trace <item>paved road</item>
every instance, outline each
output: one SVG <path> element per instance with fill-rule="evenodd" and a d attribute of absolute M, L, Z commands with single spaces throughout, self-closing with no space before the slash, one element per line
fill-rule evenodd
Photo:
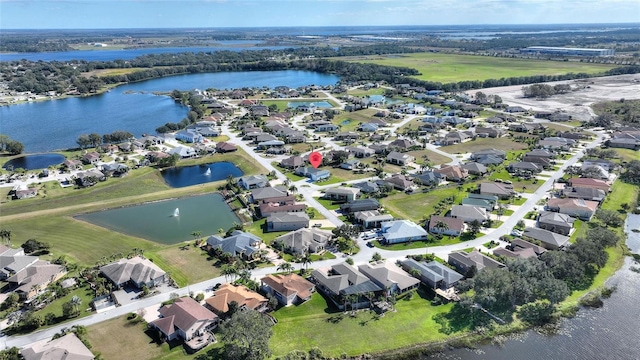
<path fill-rule="evenodd" d="M 533 210 L 539 200 L 545 197 L 557 179 L 562 176 L 566 168 L 575 164 L 585 152 L 582 148 L 568 160 L 528 198 L 526 202 L 510 216 L 504 222 L 499 228 L 491 230 L 485 235 L 476 239 L 457 244 L 401 251 L 392 251 L 364 246 L 364 241 L 360 241 L 360 251 L 352 257 L 356 264 L 367 263 L 376 251 L 389 261 L 398 260 L 412 254 L 434 253 L 445 260 L 450 252 L 470 247 L 478 247 L 491 240 L 497 241 L 500 236 L 508 234 L 518 221 L 523 218 L 526 213 Z M 169 292 L 163 293 L 100 313 L 26 335 L 5 337 L 0 338 L 0 347 L 23 347 L 37 341 L 50 338 L 64 328 L 79 325 L 87 326 L 156 305 L 160 306 L 162 302 L 169 300 L 173 293 L 182 296 L 206 291 L 215 285 L 226 281 L 225 277 L 218 277 Z M 325 208 L 312 196 L 315 191 L 325 189 L 331 185 L 319 186 L 302 180 L 295 183 L 299 191 L 304 197 L 308 205 L 315 208 L 337 227 L 344 223 L 334 214 Z M 261 165 L 269 171 L 274 171 L 279 180 L 287 180 L 286 176 L 270 163 L 284 157 L 265 158 L 255 153 L 253 149 L 238 137 L 227 125 L 222 125 L 222 133 L 229 136 L 230 140 L 249 154 Z M 312 263 L 314 268 L 326 267 L 345 261 L 341 254 L 337 254 L 337 258 Z M 277 267 L 270 267 L 252 270 L 252 277 L 257 280 L 265 275 L 276 272 Z M 605 133 L 598 133 L 596 139 L 588 144 L 586 148 L 593 148 L 604 142 Z M 432 146 L 430 150 L 435 151 L 452 159 L 453 163 L 458 163 L 459 159 Z M 392 131 L 396 130 L 417 116 L 409 116 L 399 123 L 395 124 Z M 340 147 L 329 140 L 330 147 Z M 336 98 L 331 99 L 338 102 Z"/>

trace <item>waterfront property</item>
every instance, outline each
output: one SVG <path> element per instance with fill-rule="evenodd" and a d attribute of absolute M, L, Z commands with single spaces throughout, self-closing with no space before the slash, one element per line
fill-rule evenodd
<path fill-rule="evenodd" d="M 145 286 L 150 288 L 158 285 L 166 281 L 166 273 L 154 263 L 147 259 L 137 256 L 129 259 L 121 259 L 115 262 L 102 266 L 100 269 L 101 274 L 114 284 L 118 288 L 130 284 L 138 288 Z"/>
<path fill-rule="evenodd" d="M 191 233 L 196 229 L 204 234 L 212 234 L 217 232 L 219 228 L 227 229 L 240 221 L 225 202 L 221 195 L 217 193 L 156 202 L 127 207 L 112 209 L 79 215 L 75 218 L 115 231 L 165 244 L 171 244 L 193 239 Z"/>

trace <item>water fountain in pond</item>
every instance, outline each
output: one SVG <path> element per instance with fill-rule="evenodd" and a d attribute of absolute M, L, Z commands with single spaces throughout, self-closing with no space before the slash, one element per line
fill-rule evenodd
<path fill-rule="evenodd" d="M 179 208 L 176 208 L 173 213 L 173 217 L 179 217 L 180 213 L 179 212 Z"/>
<path fill-rule="evenodd" d="M 210 176 L 211 174 L 211 169 L 209 168 L 207 168 L 206 172 L 203 174 L 206 176 Z"/>

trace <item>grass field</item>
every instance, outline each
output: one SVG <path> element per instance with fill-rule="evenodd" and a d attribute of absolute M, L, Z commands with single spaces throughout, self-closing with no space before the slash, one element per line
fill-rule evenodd
<path fill-rule="evenodd" d="M 270 345 L 275 356 L 281 356 L 295 349 L 307 351 L 315 345 L 322 350 L 325 356 L 337 357 L 343 354 L 350 355 L 379 352 L 385 350 L 396 349 L 407 346 L 446 339 L 448 335 L 438 332 L 439 327 L 433 319 L 434 315 L 447 312 L 451 309 L 452 303 L 435 307 L 433 307 L 420 291 L 409 300 L 399 300 L 396 306 L 396 312 L 388 312 L 381 318 L 368 311 L 359 311 L 355 317 L 344 315 L 328 305 L 327 301 L 319 294 L 315 292 L 310 301 L 300 305 L 281 309 L 272 314 L 278 319 L 278 324 L 273 327 L 274 332 Z"/>
<path fill-rule="evenodd" d="M 628 162 L 634 160 L 639 160 L 640 162 L 640 151 L 633 150 L 629 149 L 615 148 L 614 149 L 618 154 L 620 156 L 620 160 Z"/>
<path fill-rule="evenodd" d="M 451 161 L 451 159 L 447 157 L 427 149 L 423 149 L 421 150 L 416 150 L 407 152 L 407 154 L 415 157 L 415 162 L 421 165 L 424 161 L 422 156 L 426 156 L 429 162 L 430 162 L 434 165 L 438 165 L 447 163 Z"/>
<path fill-rule="evenodd" d="M 375 109 L 364 109 L 360 110 L 351 112 L 344 112 L 336 116 L 332 119 L 332 123 L 340 126 L 340 132 L 354 131 L 358 127 L 359 123 L 366 123 L 373 119 L 373 115 L 379 111 Z M 345 124 L 343 122 L 347 121 L 348 119 L 349 123 Z"/>
<path fill-rule="evenodd" d="M 108 360 L 133 359 L 140 360 L 156 360 L 193 359 L 198 355 L 205 354 L 208 350 L 221 346 L 220 343 L 210 345 L 204 349 L 195 354 L 188 354 L 181 345 L 163 343 L 159 345 L 154 339 L 146 333 L 147 330 L 146 323 L 142 322 L 128 321 L 125 316 L 105 321 L 87 328 L 87 336 L 89 341 L 92 346 L 92 351 L 101 353 L 103 359 Z"/>
<path fill-rule="evenodd" d="M 88 72 L 82 74 L 82 76 L 87 77 L 95 76 L 102 77 L 106 76 L 123 75 L 130 74 L 136 72 L 150 69 L 146 68 L 140 68 L 132 67 L 134 68 L 111 69 L 101 69 L 95 70 Z"/>
<path fill-rule="evenodd" d="M 210 260 L 207 252 L 193 246 L 184 246 L 184 244 L 178 244 L 159 250 L 145 253 L 146 257 L 153 259 L 154 263 L 169 273 L 179 286 L 183 286 L 204 281 L 221 275 L 220 268 L 214 266 L 215 260 Z"/>
<path fill-rule="evenodd" d="M 95 208 L 99 209 L 131 204 L 138 202 L 165 199 L 175 197 L 215 191 L 223 181 L 210 183 L 184 188 L 171 189 L 164 181 L 159 171 L 153 168 L 147 167 L 131 170 L 129 174 L 122 178 L 111 178 L 92 187 L 81 189 L 68 188 L 64 189 L 53 182 L 42 183 L 46 188 L 46 198 L 39 197 L 0 204 L 0 213 L 4 216 L 44 210 L 54 211 L 72 206 L 85 205 L 90 208 Z M 266 173 L 266 170 L 241 149 L 236 152 L 180 161 L 180 166 L 187 166 L 210 162 L 227 161 L 234 163 L 246 174 L 253 174 Z M 82 209 L 87 212 L 90 209 Z"/>
<path fill-rule="evenodd" d="M 457 191 L 457 187 L 453 187 L 439 188 L 433 191 L 426 193 L 420 193 L 408 195 L 403 193 L 398 193 L 380 200 L 385 209 L 392 213 L 393 217 L 408 219 L 417 222 L 423 219 L 426 215 L 434 213 L 434 209 L 440 200 L 450 196 L 455 196 L 454 204 L 459 204 L 462 199 L 468 195 L 465 191 Z M 464 185 L 465 189 L 471 187 L 475 187 L 477 184 L 470 183 Z"/>
<path fill-rule="evenodd" d="M 508 138 L 503 137 L 501 138 L 479 138 L 467 142 L 441 147 L 440 150 L 454 154 L 475 152 L 480 150 L 493 148 L 506 151 L 523 150 L 529 147 L 525 144 L 516 142 Z"/>
<path fill-rule="evenodd" d="M 522 59 L 515 59 L 481 56 L 450 54 L 417 53 L 413 54 L 391 55 L 381 56 L 377 55 L 342 58 L 339 60 L 363 63 L 372 63 L 389 66 L 399 66 L 417 69 L 421 74 L 415 77 L 422 80 L 435 81 L 445 83 L 467 80 L 479 80 L 538 75 L 554 75 L 583 72 L 590 74 L 596 74 L 601 73 L 614 67 L 613 65 L 589 64 L 585 63 Z"/>

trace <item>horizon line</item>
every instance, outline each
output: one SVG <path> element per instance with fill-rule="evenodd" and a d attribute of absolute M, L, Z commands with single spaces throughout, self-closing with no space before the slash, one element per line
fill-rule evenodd
<path fill-rule="evenodd" d="M 448 27 L 477 26 L 485 27 L 490 26 L 535 26 L 539 27 L 546 26 L 569 26 L 592 25 L 631 25 L 640 26 L 640 22 L 586 22 L 584 23 L 525 23 L 511 24 L 507 23 L 477 24 L 457 24 L 423 25 L 327 25 L 310 26 L 304 25 L 291 25 L 285 26 L 275 25 L 253 26 L 223 27 L 152 27 L 114 27 L 92 28 L 0 28 L 3 32 L 8 31 L 36 31 L 59 30 L 208 30 L 231 29 L 240 29 L 285 28 L 362 28 L 417 27 Z"/>

